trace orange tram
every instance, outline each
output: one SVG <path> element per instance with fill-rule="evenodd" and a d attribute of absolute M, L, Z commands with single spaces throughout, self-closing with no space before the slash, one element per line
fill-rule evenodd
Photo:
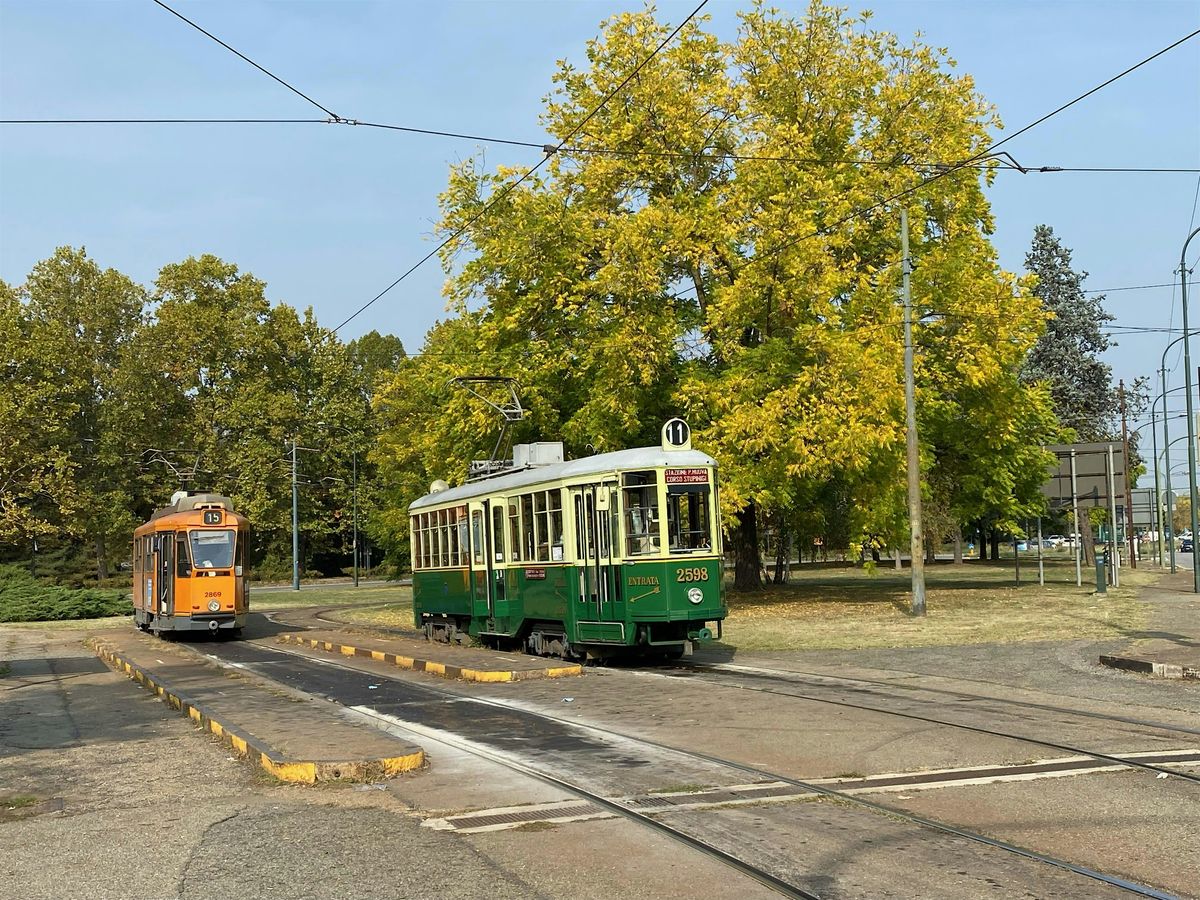
<path fill-rule="evenodd" d="M 133 600 L 135 624 L 145 632 L 205 632 L 222 636 L 239 636 L 248 612 L 245 559 L 249 530 L 248 520 L 234 512 L 229 498 L 209 493 L 190 494 L 182 491 L 173 495 L 171 505 L 155 511 L 150 520 L 135 530 L 133 542 Z"/>

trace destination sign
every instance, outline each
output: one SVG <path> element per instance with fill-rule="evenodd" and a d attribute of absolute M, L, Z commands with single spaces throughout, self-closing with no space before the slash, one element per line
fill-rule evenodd
<path fill-rule="evenodd" d="M 545 580 L 546 576 L 546 570 L 543 568 L 526 568 L 524 571 L 527 580 Z"/>
<path fill-rule="evenodd" d="M 687 484 L 708 483 L 708 470 L 704 468 L 676 468 L 665 470 L 665 480 L 667 484 Z"/>

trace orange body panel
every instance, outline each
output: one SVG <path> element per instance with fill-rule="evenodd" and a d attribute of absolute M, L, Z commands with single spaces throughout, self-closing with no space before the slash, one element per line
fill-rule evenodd
<path fill-rule="evenodd" d="M 245 559 L 245 547 L 249 534 L 249 523 L 246 518 L 228 510 L 221 510 L 220 524 L 204 525 L 204 514 L 213 510 L 196 509 L 159 516 L 137 528 L 133 535 L 133 607 L 144 613 L 163 613 L 156 606 L 164 578 L 171 578 L 172 607 L 167 614 L 179 617 L 231 613 L 244 614 L 248 609 L 245 568 L 240 576 L 236 572 L 235 562 Z M 236 546 L 233 563 L 217 568 L 192 567 L 189 553 L 188 575 L 181 574 L 176 554 L 178 537 L 197 531 L 234 529 Z M 164 572 L 163 559 L 157 548 L 171 541 L 170 567 Z M 209 603 L 215 600 L 220 606 L 210 611 Z"/>

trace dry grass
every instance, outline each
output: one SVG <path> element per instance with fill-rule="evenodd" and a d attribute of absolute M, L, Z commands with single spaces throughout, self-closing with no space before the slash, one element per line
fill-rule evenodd
<path fill-rule="evenodd" d="M 403 599 L 384 606 L 374 606 L 357 610 L 346 610 L 335 613 L 337 619 L 357 625 L 365 625 L 377 628 L 400 629 L 418 634 L 413 625 L 413 589 L 405 587 Z"/>
<path fill-rule="evenodd" d="M 314 606 L 343 606 L 374 603 L 407 602 L 411 613 L 411 587 L 389 584 L 383 585 L 373 584 L 360 586 L 324 587 L 317 585 L 303 585 L 301 591 L 281 590 L 255 590 L 252 586 L 250 594 L 251 609 L 256 611 L 286 609 Z"/>
<path fill-rule="evenodd" d="M 724 625 L 724 642 L 741 650 L 848 649 L 1121 637 L 1139 629 L 1145 622 L 1145 606 L 1136 599 L 1137 589 L 1158 579 L 1156 571 L 1124 569 L 1121 589 L 1110 588 L 1108 595 L 1096 595 L 1086 576 L 1082 589 L 1074 584 L 1074 567 L 1070 562 L 1054 561 L 1046 563 L 1047 585 L 1038 586 L 1036 564 L 1023 566 L 1021 586 L 1014 585 L 1012 563 L 941 564 L 927 568 L 927 616 L 918 620 L 909 614 L 911 574 L 883 568 L 872 574 L 856 567 L 825 568 L 813 566 L 794 572 L 790 584 L 752 592 L 728 592 L 730 614 Z"/>
<path fill-rule="evenodd" d="M 83 631 L 95 630 L 99 628 L 104 628 L 108 629 L 126 627 L 133 628 L 133 617 L 129 615 L 87 619 L 24 622 L 14 622 L 4 623 L 0 628 L 27 630 L 37 630 L 51 632 L 59 632 L 76 630 Z"/>
<path fill-rule="evenodd" d="M 791 584 L 749 593 L 727 592 L 730 614 L 724 626 L 724 643 L 745 650 L 848 649 L 1123 637 L 1145 625 L 1145 606 L 1135 598 L 1139 588 L 1158 579 L 1157 569 L 1122 570 L 1122 587 L 1102 596 L 1094 594 L 1094 574 L 1084 570 L 1084 587 L 1075 587 L 1073 563 L 1062 559 L 1046 561 L 1046 586 L 1038 586 L 1036 563 L 1022 562 L 1022 585 L 1014 585 L 1012 562 L 941 564 L 927 568 L 927 617 L 916 620 L 909 615 L 910 572 L 881 567 L 873 575 L 856 566 L 829 567 L 806 566 L 793 572 Z M 306 588 L 299 593 L 258 593 L 251 598 L 255 610 L 313 605 L 382 604 L 365 608 L 349 608 L 334 613 L 339 620 L 368 627 L 412 630 L 412 588 L 396 586 L 334 589 Z"/>

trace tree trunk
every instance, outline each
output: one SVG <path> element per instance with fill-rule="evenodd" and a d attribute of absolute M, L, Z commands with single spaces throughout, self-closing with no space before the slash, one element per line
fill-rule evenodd
<path fill-rule="evenodd" d="M 990 546 L 990 559 L 997 562 L 1000 558 L 999 548 L 1000 542 L 1000 536 L 997 529 L 993 528 L 989 532 Z"/>
<path fill-rule="evenodd" d="M 758 538 L 756 505 L 751 501 L 738 513 L 736 525 L 731 535 L 735 560 L 734 588 L 740 590 L 756 590 L 762 588 L 761 573 L 761 559 Z"/>
<path fill-rule="evenodd" d="M 932 536 L 927 535 L 924 540 L 925 558 L 926 563 L 931 565 L 936 562 L 936 548 L 934 540 Z"/>
<path fill-rule="evenodd" d="M 778 535 L 776 551 L 775 568 L 773 579 L 773 584 L 780 585 L 788 583 L 791 544 L 790 533 L 782 531 Z"/>
<path fill-rule="evenodd" d="M 893 552 L 894 560 L 894 568 L 897 570 L 902 570 L 902 565 L 901 552 L 899 548 L 895 548 Z"/>
<path fill-rule="evenodd" d="M 954 558 L 954 564 L 963 564 L 963 538 L 962 531 L 960 526 L 956 526 L 953 536 Z"/>
<path fill-rule="evenodd" d="M 1092 530 L 1090 520 L 1085 518 L 1085 522 L 1083 526 L 1078 528 L 1082 547 L 1082 565 L 1085 567 L 1091 567 L 1095 565 L 1095 537 Z"/>
<path fill-rule="evenodd" d="M 102 581 L 109 577 L 106 547 L 104 537 L 96 538 L 95 545 L 95 549 L 97 561 L 97 568 L 98 578 Z"/>

